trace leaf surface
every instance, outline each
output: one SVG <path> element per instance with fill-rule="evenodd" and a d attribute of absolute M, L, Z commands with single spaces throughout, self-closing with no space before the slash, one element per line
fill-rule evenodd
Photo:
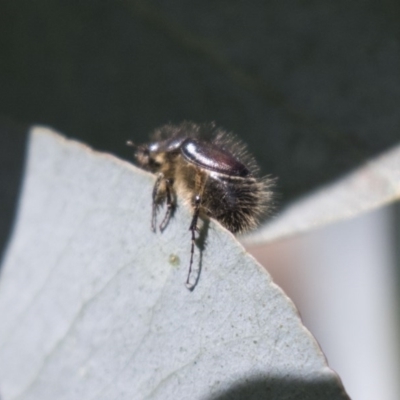
<path fill-rule="evenodd" d="M 336 182 L 330 184 L 288 206 L 279 216 L 268 221 L 256 231 L 242 238 L 244 244 L 261 244 L 271 242 L 285 237 L 294 235 L 318 228 L 330 223 L 353 217 L 365 212 L 370 211 L 396 201 L 400 198 L 400 146 L 395 146 L 390 150 L 368 162 L 356 170 Z"/>
<path fill-rule="evenodd" d="M 181 204 L 164 233 L 153 233 L 150 228 L 151 194 L 155 177 L 110 155 L 97 153 L 78 143 L 66 139 L 45 128 L 34 128 L 31 134 L 25 179 L 14 233 L 5 257 L 0 284 L 0 384 L 3 400 L 124 399 L 297 399 L 347 399 L 338 377 L 329 367 L 316 341 L 304 327 L 293 304 L 273 282 L 267 272 L 245 251 L 232 234 L 213 221 L 209 223 L 202 252 L 196 247 L 195 269 L 202 265 L 200 280 L 193 293 L 184 286 L 190 255 L 190 211 Z"/>

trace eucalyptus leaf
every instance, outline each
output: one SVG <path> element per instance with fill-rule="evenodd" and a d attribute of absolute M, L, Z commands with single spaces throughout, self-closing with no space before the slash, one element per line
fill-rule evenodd
<path fill-rule="evenodd" d="M 398 200 L 400 196 L 400 145 L 371 160 L 356 170 L 341 179 L 322 188 L 287 207 L 280 215 L 264 224 L 256 231 L 242 238 L 244 244 L 262 244 L 315 229 L 330 223 L 353 217 L 365 212 L 372 210 Z"/>
<path fill-rule="evenodd" d="M 164 233 L 153 233 L 150 228 L 151 198 L 154 176 L 112 156 L 95 152 L 83 145 L 66 139 L 45 128 L 37 127 L 31 133 L 25 178 L 14 232 L 5 257 L 0 283 L 0 390 L 4 400 L 149 399 L 348 399 L 339 378 L 329 367 L 316 341 L 303 325 L 292 302 L 272 281 L 268 273 L 245 251 L 232 234 L 213 221 L 203 227 L 203 244 L 196 248 L 195 269 L 203 268 L 195 291 L 186 290 L 185 283 L 190 254 L 190 211 L 181 204 Z"/>

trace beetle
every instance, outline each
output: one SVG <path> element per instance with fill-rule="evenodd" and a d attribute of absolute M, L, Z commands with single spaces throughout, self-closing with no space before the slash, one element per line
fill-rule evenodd
<path fill-rule="evenodd" d="M 272 209 L 272 178 L 258 176 L 258 168 L 253 157 L 249 154 L 244 144 L 232 134 L 218 127 L 213 123 L 202 124 L 186 121 L 178 125 L 168 124 L 158 128 L 153 133 L 151 142 L 137 146 L 128 140 L 127 145 L 135 147 L 135 156 L 137 164 L 142 168 L 157 175 L 152 194 L 152 211 L 151 226 L 155 232 L 158 206 L 165 202 L 167 207 L 166 212 L 159 226 L 160 232 L 165 229 L 175 208 L 178 197 L 192 209 L 192 218 L 189 228 L 191 235 L 191 245 L 189 269 L 186 285 L 192 291 L 197 283 L 190 283 L 195 243 L 199 217 L 212 217 L 233 233 L 242 233 L 256 227 L 261 217 Z"/>

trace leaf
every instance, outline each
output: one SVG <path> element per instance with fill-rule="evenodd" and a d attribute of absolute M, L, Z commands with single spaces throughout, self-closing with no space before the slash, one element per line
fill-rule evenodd
<path fill-rule="evenodd" d="M 267 272 L 248 255 L 232 234 L 213 221 L 209 224 L 203 252 L 196 249 L 195 266 L 202 264 L 203 270 L 196 288 L 192 293 L 184 286 L 190 254 L 190 211 L 181 204 L 163 235 L 150 230 L 151 192 L 155 177 L 110 155 L 97 153 L 82 145 L 65 139 L 45 128 L 34 128 L 31 134 L 26 173 L 15 230 L 5 258 L 0 284 L 0 384 L 3 400 L 54 399 L 229 399 L 347 399 L 338 376 L 328 367 L 319 346 L 302 324 L 293 304 L 273 282 Z"/>
<path fill-rule="evenodd" d="M 327 224 L 356 216 L 360 214 L 377 208 L 398 200 L 400 196 L 400 146 L 396 146 L 389 151 L 370 161 L 355 171 L 336 182 L 326 186 L 314 193 L 294 203 L 285 210 L 276 218 L 267 222 L 258 230 L 242 238 L 243 243 L 250 245 L 266 243 L 321 227 Z"/>

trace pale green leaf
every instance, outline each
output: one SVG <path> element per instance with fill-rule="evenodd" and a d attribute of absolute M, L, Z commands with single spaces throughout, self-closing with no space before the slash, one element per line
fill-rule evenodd
<path fill-rule="evenodd" d="M 4 261 L 0 283 L 0 388 L 3 400 L 154 399 L 347 399 L 338 377 L 329 367 L 316 341 L 304 327 L 293 304 L 271 280 L 267 272 L 248 255 L 232 234 L 213 221 L 209 224 L 203 252 L 196 248 L 195 267 L 203 266 L 200 281 L 193 292 L 186 289 L 185 284 L 190 254 L 190 210 L 181 205 L 163 235 L 150 230 L 151 198 L 154 176 L 112 156 L 95 152 L 76 142 L 67 140 L 45 128 L 35 128 L 31 134 L 26 172 L 15 230 Z"/>

